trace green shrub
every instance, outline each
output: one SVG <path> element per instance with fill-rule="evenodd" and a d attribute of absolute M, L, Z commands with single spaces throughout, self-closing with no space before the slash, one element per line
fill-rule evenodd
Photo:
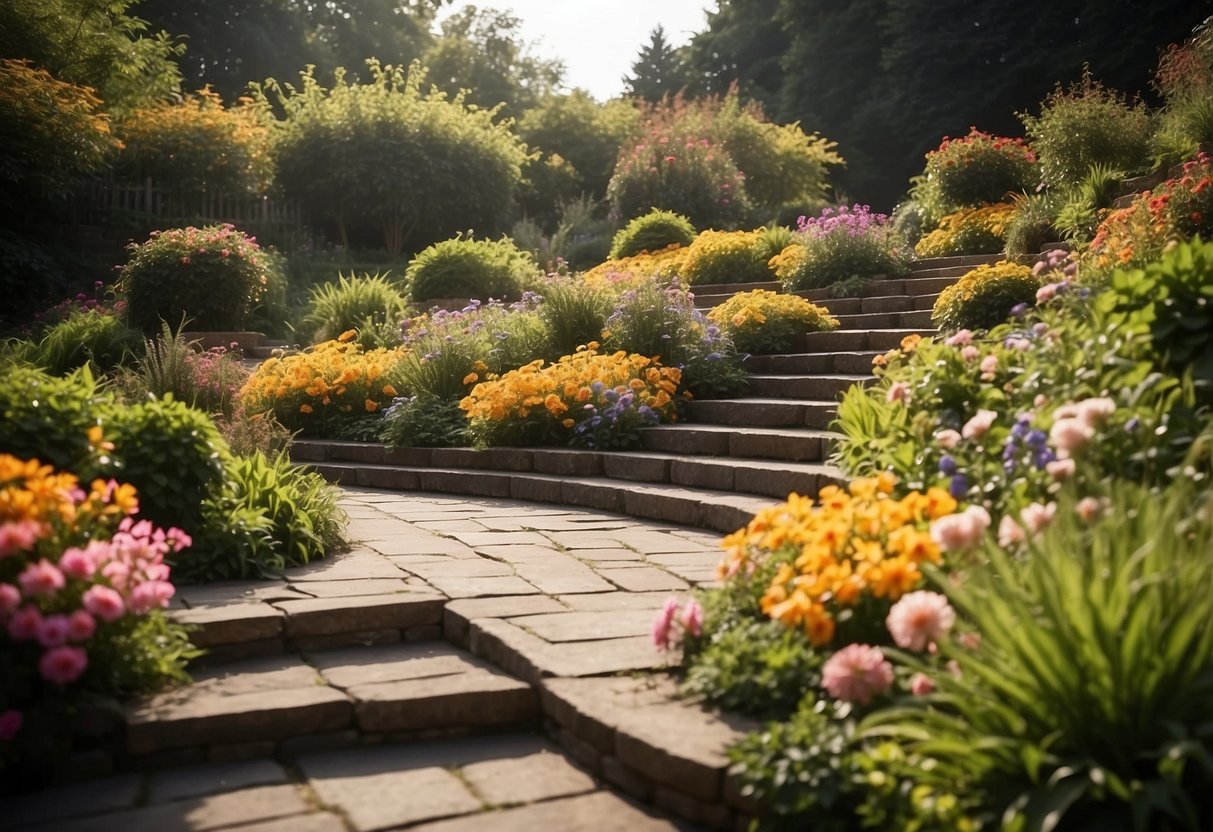
<path fill-rule="evenodd" d="M 264 295 L 271 265 L 255 241 L 230 225 L 191 227 L 155 232 L 145 243 L 131 246 L 131 256 L 121 271 L 118 287 L 128 301 L 128 313 L 131 324 L 147 333 L 158 331 L 162 321 L 177 326 L 187 319 L 193 329 L 226 331 L 243 329 L 250 313 Z"/>
<path fill-rule="evenodd" d="M 768 282 L 773 276 L 766 262 L 770 259 L 768 246 L 764 245 L 765 237 L 764 232 L 726 232 L 709 230 L 700 234 L 686 250 L 679 273 L 690 285 L 732 283 Z"/>
<path fill-rule="evenodd" d="M 4 381 L 0 386 L 0 451 L 25 459 L 36 458 L 59 469 L 73 472 L 86 481 L 101 473 L 94 465 L 94 451 L 89 438 L 89 429 L 96 428 L 112 397 L 97 386 L 87 365 L 63 378 L 53 377 L 38 368 L 9 364 L 0 366 Z"/>
<path fill-rule="evenodd" d="M 645 251 L 657 251 L 674 244 L 685 246 L 689 245 L 695 240 L 696 231 L 687 218 L 671 211 L 654 209 L 648 213 L 630 220 L 626 226 L 618 231 L 614 236 L 609 254 L 611 260 L 635 255 Z"/>
<path fill-rule="evenodd" d="M 40 339 L 19 349 L 20 358 L 45 369 L 53 375 L 63 375 L 87 363 L 96 373 L 106 373 L 133 362 L 142 348 L 142 338 L 138 332 L 130 328 L 120 316 L 102 309 L 80 309 L 71 313 L 63 320 L 50 327 Z"/>
<path fill-rule="evenodd" d="M 118 479 L 134 485 L 139 493 L 139 515 L 163 527 L 176 526 L 192 533 L 202 526 L 202 503 L 212 490 L 221 486 L 224 479 L 224 464 L 231 454 L 210 417 L 182 402 L 167 399 L 154 399 L 110 409 L 105 426 L 105 437 L 114 444 L 114 454 L 119 463 Z"/>
<path fill-rule="evenodd" d="M 1213 396 L 1213 243 L 1205 243 L 1197 236 L 1191 242 L 1179 244 L 1163 255 L 1160 260 L 1138 269 L 1118 270 L 1113 273 L 1109 287 L 1096 301 L 1097 307 L 1109 316 L 1110 323 L 1147 335 L 1152 343 L 1151 354 L 1160 366 L 1175 374 L 1191 373 L 1205 399 Z"/>
<path fill-rule="evenodd" d="M 1213 142 L 1213 24 L 1207 19 L 1194 29 L 1193 36 L 1182 44 L 1170 46 L 1162 51 L 1154 83 L 1165 99 L 1165 105 L 1157 118 L 1157 129 L 1154 139 L 1156 158 L 1163 168 L 1196 155 L 1198 143 Z"/>
<path fill-rule="evenodd" d="M 317 474 L 292 464 L 286 454 L 268 455 L 258 452 L 231 461 L 223 485 L 203 503 L 204 527 L 195 537 L 194 546 L 180 557 L 176 572 L 195 580 L 233 579 L 271 576 L 288 567 L 302 565 L 326 555 L 345 542 L 344 529 L 345 516 L 337 504 L 338 491 Z"/>
<path fill-rule="evenodd" d="M 333 339 L 349 330 L 358 331 L 358 344 L 367 349 L 397 345 L 400 340 L 399 322 L 407 315 L 408 307 L 404 296 L 387 274 L 380 274 L 345 277 L 339 274 L 337 283 L 326 283 L 312 287 L 304 324 L 313 330 L 313 344 Z"/>
<path fill-rule="evenodd" d="M 872 213 L 868 206 L 856 205 L 852 208 L 844 205 L 837 209 L 825 208 L 820 217 L 804 218 L 794 238 L 794 242 L 769 262 L 770 268 L 783 283 L 786 291 L 823 287 L 848 279 L 882 276 L 895 277 L 909 273 L 910 252 L 885 215 Z"/>
<path fill-rule="evenodd" d="M 405 397 L 398 399 L 384 411 L 379 438 L 390 447 L 457 447 L 469 445 L 468 422 L 456 398 L 439 398 L 430 394 L 423 393 L 412 397 Z"/>
<path fill-rule="evenodd" d="M 926 164 L 923 175 L 913 190 L 915 198 L 922 202 L 931 216 L 940 217 L 960 209 L 1004 201 L 1007 196 L 1029 192 L 1038 184 L 1035 155 L 1024 144 L 1023 139 L 998 137 L 979 131 L 974 126 L 968 135 L 957 139 L 944 138 L 939 147 L 926 155 Z"/>
<path fill-rule="evenodd" d="M 532 256 L 518 249 L 508 238 L 497 240 L 480 240 L 459 237 L 435 244 L 420 252 L 409 264 L 406 274 L 411 298 L 417 303 L 439 298 L 475 298 L 483 300 L 519 297 L 524 289 L 537 278 L 539 270 Z"/>
<path fill-rule="evenodd" d="M 1104 165 L 1097 164 L 1092 166 L 1058 212 L 1055 225 L 1068 239 L 1080 242 L 1091 241 L 1101 221 L 1113 204 L 1118 195 L 1124 173 Z"/>
<path fill-rule="evenodd" d="M 159 334 L 145 340 L 143 355 L 137 363 L 135 377 L 131 386 L 134 400 L 141 399 L 148 395 L 154 398 L 172 396 L 175 400 L 193 404 L 195 397 L 195 389 L 191 359 L 194 349 L 183 337 L 179 329 L 175 331 L 167 322 L 161 322 Z"/>
<path fill-rule="evenodd" d="M 1002 262 L 992 265 L 982 265 L 965 274 L 960 280 L 944 289 L 937 299 L 932 312 L 932 322 L 942 330 L 953 331 L 964 329 L 988 329 L 1006 321 L 1012 308 L 1020 304 L 1033 304 L 1041 283 L 1029 267 L 1007 262 Z"/>
<path fill-rule="evenodd" d="M 1143 102 L 1128 103 L 1123 95 L 1100 84 L 1087 71 L 1080 82 L 1064 90 L 1059 86 L 1042 102 L 1040 116 L 1019 113 L 1033 150 L 1039 158 L 1041 178 L 1050 186 L 1073 186 L 1079 184 L 1093 164 L 1101 164 L 1132 173 L 1143 169 L 1148 163 L 1151 132 L 1149 115 Z"/>
<path fill-rule="evenodd" d="M 542 290 L 543 300 L 537 311 L 547 330 L 547 338 L 554 358 L 574 352 L 578 347 L 600 339 L 602 330 L 612 308 L 611 298 L 600 289 L 575 280 L 567 279 L 550 279 Z"/>
<path fill-rule="evenodd" d="M 550 258 L 555 261 L 560 261 L 572 271 L 584 270 L 601 263 L 608 258 L 613 235 L 613 227 L 609 221 L 598 216 L 597 205 L 583 195 L 579 200 L 563 203 L 560 207 L 560 217 L 557 228 L 550 241 Z"/>
<path fill-rule="evenodd" d="M 1062 207 L 1062 199 L 1057 194 L 1043 193 L 1019 198 L 1014 201 L 1015 213 L 1005 229 L 1006 235 L 1006 251 L 1009 256 L 1035 255 L 1041 252 L 1045 245 L 1057 241 L 1059 234 L 1053 225 Z"/>

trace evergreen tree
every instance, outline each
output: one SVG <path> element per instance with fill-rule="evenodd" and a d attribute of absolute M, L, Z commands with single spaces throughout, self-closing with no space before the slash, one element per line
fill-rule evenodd
<path fill-rule="evenodd" d="M 663 26 L 659 25 L 651 33 L 649 44 L 642 46 L 638 59 L 632 66 L 632 75 L 623 78 L 627 95 L 650 102 L 657 102 L 667 95 L 673 96 L 688 85 L 688 78 L 685 61 L 679 51 L 673 48 L 666 39 Z"/>

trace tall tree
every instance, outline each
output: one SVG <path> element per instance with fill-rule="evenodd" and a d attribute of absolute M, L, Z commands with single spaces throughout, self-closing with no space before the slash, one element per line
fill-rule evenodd
<path fill-rule="evenodd" d="M 717 10 L 708 14 L 707 28 L 693 37 L 687 49 L 687 64 L 691 90 L 696 93 L 725 94 L 736 82 L 743 97 L 760 100 L 769 111 L 777 101 L 785 75 L 780 60 L 790 45 L 790 38 L 779 15 L 781 0 L 733 0 L 718 4 Z"/>
<path fill-rule="evenodd" d="M 689 79 L 684 58 L 666 39 L 663 26 L 659 25 L 652 30 L 649 43 L 641 47 L 638 59 L 632 66 L 632 75 L 623 78 L 627 95 L 651 102 L 657 102 L 667 95 L 673 96 L 687 86 Z"/>

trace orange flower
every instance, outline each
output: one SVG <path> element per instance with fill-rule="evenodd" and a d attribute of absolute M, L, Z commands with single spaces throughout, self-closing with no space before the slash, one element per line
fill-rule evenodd
<path fill-rule="evenodd" d="M 304 403 L 299 406 L 299 412 L 305 414 L 311 414 L 314 412 L 312 407 L 310 404 Z"/>

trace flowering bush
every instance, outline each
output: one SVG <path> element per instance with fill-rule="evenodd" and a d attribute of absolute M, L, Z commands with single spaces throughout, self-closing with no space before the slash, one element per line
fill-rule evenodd
<path fill-rule="evenodd" d="M 193 406 L 215 416 L 221 416 L 230 421 L 236 409 L 239 393 L 250 376 L 250 372 L 245 366 L 237 344 L 233 350 L 220 346 L 199 353 L 191 351 L 185 357 L 193 388 Z"/>
<path fill-rule="evenodd" d="M 613 238 L 609 258 L 614 260 L 647 252 L 659 251 L 673 245 L 688 246 L 694 241 L 696 234 L 695 228 L 687 218 L 671 211 L 654 209 L 648 213 L 634 218 L 628 222 L 626 226 L 618 231 Z"/>
<path fill-rule="evenodd" d="M 642 215 L 655 207 L 685 215 L 696 228 L 733 228 L 745 220 L 750 208 L 743 175 L 725 148 L 703 136 L 669 134 L 659 130 L 645 135 L 639 143 L 622 153 L 607 189 L 613 219 L 620 223 Z"/>
<path fill-rule="evenodd" d="M 700 284 L 762 282 L 771 279 L 771 272 L 767 264 L 771 255 L 762 244 L 764 239 L 763 231 L 741 232 L 709 231 L 699 234 L 686 250 L 681 266 L 680 275 L 692 286 Z"/>
<path fill-rule="evenodd" d="M 131 256 L 121 271 L 117 288 L 127 299 L 129 320 L 146 333 L 158 331 L 162 321 L 177 327 L 185 317 L 196 330 L 241 330 L 252 310 L 261 299 L 270 280 L 271 262 L 253 239 L 228 224 L 198 228 L 190 227 L 154 232 L 145 243 L 130 245 Z"/>
<path fill-rule="evenodd" d="M 583 279 L 587 285 L 618 295 L 644 284 L 679 282 L 687 249 L 677 245 L 671 245 L 663 249 L 606 261 L 585 272 Z"/>
<path fill-rule="evenodd" d="M 955 139 L 945 137 L 937 149 L 926 154 L 923 186 L 915 189 L 915 197 L 926 204 L 930 212 L 937 216 L 948 214 L 958 209 L 1002 201 L 1007 195 L 1031 191 L 1037 184 L 1036 156 L 1020 138 L 997 137 L 971 127 L 969 135 Z"/>
<path fill-rule="evenodd" d="M 184 678 L 184 661 L 194 655 L 181 628 L 170 624 L 160 613 L 175 592 L 164 558 L 191 545 L 189 537 L 174 527 L 166 531 L 132 518 L 139 504 L 133 487 L 97 479 L 84 491 L 74 476 L 38 462 L 0 453 L 0 637 L 4 673 L 0 673 L 0 764 L 61 755 L 70 730 L 69 709 L 89 693 L 119 694 Z M 13 778 L 29 777 L 29 771 L 14 771 Z"/>
<path fill-rule="evenodd" d="M 1200 143 L 1213 141 L 1213 53 L 1213 26 L 1207 19 L 1195 28 L 1193 36 L 1183 43 L 1169 45 L 1160 56 L 1155 85 L 1165 98 L 1166 104 L 1157 117 L 1157 129 L 1153 138 L 1156 155 L 1166 165 L 1192 156 Z"/>
<path fill-rule="evenodd" d="M 951 331 L 962 329 L 987 329 L 1006 321 L 1012 308 L 1022 304 L 1034 303 L 1040 280 L 1029 267 L 1009 262 L 1001 262 L 993 265 L 982 265 L 962 276 L 960 280 L 944 289 L 937 299 L 932 312 L 932 322 L 941 329 Z"/>
<path fill-rule="evenodd" d="M 822 287 L 856 277 L 899 276 L 908 272 L 910 253 L 894 230 L 887 215 L 871 213 L 870 207 L 858 204 L 852 207 L 825 208 L 819 217 L 801 218 L 793 245 L 771 260 L 770 266 L 788 291 Z"/>
<path fill-rule="evenodd" d="M 802 297 L 763 290 L 738 293 L 708 313 L 708 319 L 721 328 L 733 341 L 736 347 L 743 352 L 757 354 L 781 352 L 789 346 L 794 336 L 802 333 L 837 329 L 839 322 L 825 308 L 817 306 Z"/>
<path fill-rule="evenodd" d="M 497 377 L 479 382 L 459 404 L 469 418 L 471 434 L 480 445 L 568 444 L 591 448 L 616 448 L 633 446 L 638 440 L 638 429 L 675 419 L 674 398 L 682 373 L 677 367 L 664 367 L 653 358 L 621 352 L 600 355 L 593 345 L 547 366 L 541 359 Z"/>
<path fill-rule="evenodd" d="M 915 246 L 915 253 L 920 257 L 943 257 L 947 256 L 998 253 L 1004 249 L 1008 226 L 1016 214 L 1016 205 L 1009 203 L 999 203 L 957 211 L 942 218 L 937 228 L 926 235 Z"/>
<path fill-rule="evenodd" d="M 325 342 L 299 354 L 269 359 L 258 366 L 240 391 L 240 403 L 249 413 L 271 412 L 282 425 L 311 436 L 340 437 L 363 417 L 376 414 L 398 394 L 390 379 L 405 352 L 401 349 L 364 351 L 352 342 L 356 333 L 346 332 L 338 340 Z"/>

